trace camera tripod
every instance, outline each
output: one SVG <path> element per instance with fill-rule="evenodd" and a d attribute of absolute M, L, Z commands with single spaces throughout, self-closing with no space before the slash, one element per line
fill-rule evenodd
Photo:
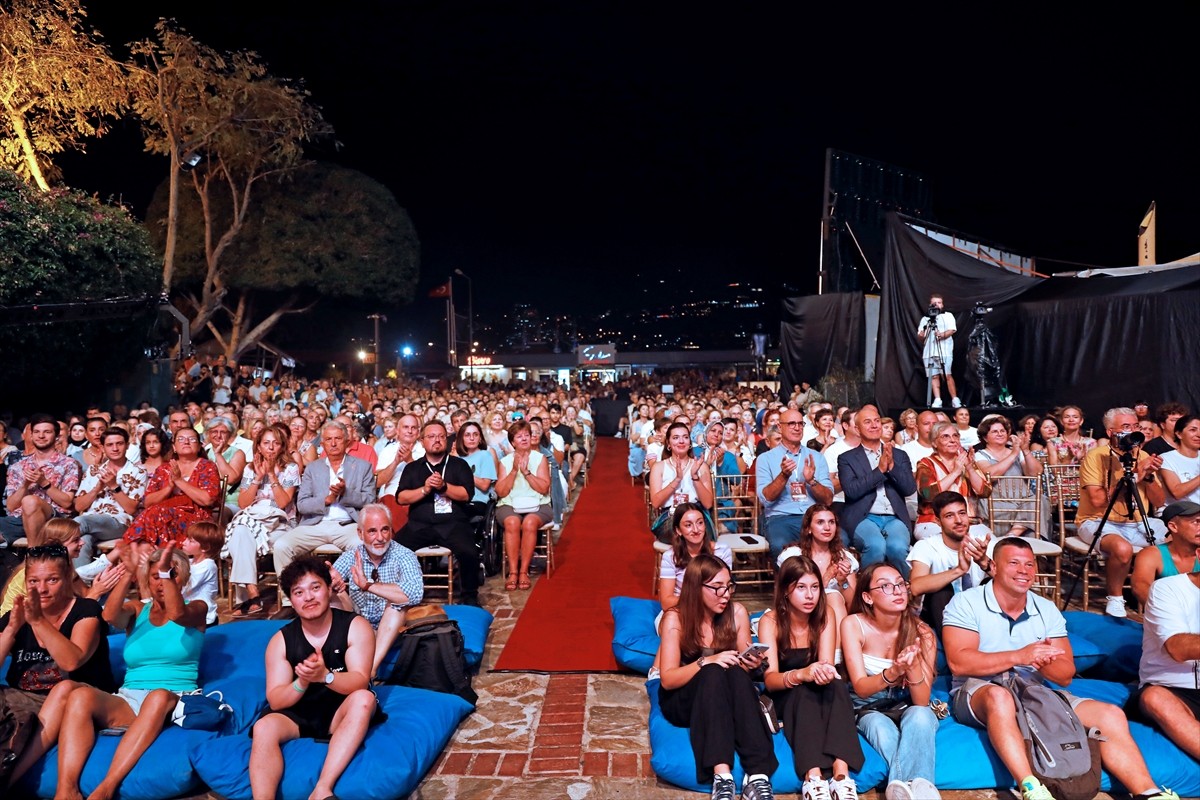
<path fill-rule="evenodd" d="M 1123 468 L 1123 473 L 1109 501 L 1091 542 L 1083 558 L 1084 566 L 1089 562 L 1101 538 L 1105 526 L 1117 502 L 1124 497 L 1125 507 L 1131 516 L 1136 508 L 1150 547 L 1155 545 L 1155 537 L 1149 523 L 1147 513 L 1137 489 L 1137 479 L 1136 475 L 1137 453 L 1132 449 L 1119 457 Z M 1077 574 L 1069 592 L 1065 593 L 1062 600 L 1062 610 L 1066 610 L 1071 598 L 1077 589 L 1085 570 L 1081 569 Z"/>

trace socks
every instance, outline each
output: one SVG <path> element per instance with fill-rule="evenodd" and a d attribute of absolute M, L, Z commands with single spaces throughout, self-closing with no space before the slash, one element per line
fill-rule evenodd
<path fill-rule="evenodd" d="M 733 780 L 731 773 L 714 773 L 714 778 L 720 778 L 731 781 Z"/>
<path fill-rule="evenodd" d="M 769 780 L 768 776 L 761 773 L 757 773 L 759 774 L 747 775 L 744 782 L 748 783 L 751 781 L 760 779 L 765 781 Z"/>

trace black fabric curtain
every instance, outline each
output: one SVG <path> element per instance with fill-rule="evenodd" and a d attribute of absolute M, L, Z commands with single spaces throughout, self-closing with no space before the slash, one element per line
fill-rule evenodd
<path fill-rule="evenodd" d="M 982 319 L 996 334 L 1003 371 L 1002 380 L 1022 405 L 1045 407 L 1066 402 L 1079 403 L 1092 418 L 1104 409 L 1144 399 L 1153 404 L 1174 399 L 1196 408 L 1200 398 L 1200 350 L 1194 345 L 1200 325 L 1200 266 L 1125 277 L 1030 277 L 985 265 L 912 229 L 901 215 L 889 215 L 876 369 L 877 398 L 886 409 L 922 405 L 926 387 L 916 330 L 931 293 L 940 292 L 957 321 L 953 373 L 965 401 L 979 396 L 967 373 L 967 340 L 975 320 L 970 310 L 977 301 L 997 309 Z"/>
<path fill-rule="evenodd" d="M 806 297 L 791 297 L 784 299 L 780 338 L 781 378 L 781 395 L 788 396 L 792 387 L 804 380 L 816 385 L 835 362 L 852 371 L 861 372 L 865 364 L 865 311 L 863 294 L 857 293 L 833 293 Z"/>

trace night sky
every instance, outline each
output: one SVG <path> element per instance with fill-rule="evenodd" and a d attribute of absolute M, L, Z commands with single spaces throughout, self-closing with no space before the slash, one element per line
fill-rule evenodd
<path fill-rule="evenodd" d="M 922 6 L 883 16 L 856 4 L 839 13 L 793 4 L 730 4 L 543 2 L 342 2 L 315 7 L 275 2 L 161 3 L 149 12 L 91 0 L 90 19 L 120 56 L 125 42 L 149 36 L 157 16 L 170 16 L 211 47 L 258 50 L 276 75 L 302 78 L 334 127 L 342 150 L 313 153 L 364 171 L 389 186 L 412 217 L 422 242 L 422 277 L 415 307 L 394 313 L 388 336 L 435 333 L 438 307 L 425 293 L 458 267 L 474 279 L 476 310 L 494 316 L 527 299 L 549 314 L 647 302 L 643 290 L 660 284 L 702 288 L 743 278 L 774 289 L 784 282 L 814 292 L 825 151 L 828 146 L 910 169 L 930 178 L 936 223 L 1041 259 L 1043 271 L 1068 268 L 1044 259 L 1108 266 L 1135 264 L 1137 226 L 1150 201 L 1158 201 L 1158 255 L 1161 262 L 1200 251 L 1192 102 L 1191 47 L 1165 40 L 1192 27 L 1158 16 L 1150 38 L 1128 8 L 1118 17 L 966 19 L 961 4 L 944 13 Z M 139 140 L 126 131 L 67 164 L 68 182 L 123 199 L 142 210 L 166 163 L 138 154 Z"/>

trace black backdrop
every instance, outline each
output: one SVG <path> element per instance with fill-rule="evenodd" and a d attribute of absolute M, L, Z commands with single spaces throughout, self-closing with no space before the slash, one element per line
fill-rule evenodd
<path fill-rule="evenodd" d="M 864 363 L 865 343 L 864 320 L 865 312 L 863 295 L 859 293 L 835 293 L 805 297 L 784 298 L 780 339 L 781 379 L 780 394 L 788 397 L 792 386 L 806 380 L 815 385 L 835 363 L 860 372 Z"/>

